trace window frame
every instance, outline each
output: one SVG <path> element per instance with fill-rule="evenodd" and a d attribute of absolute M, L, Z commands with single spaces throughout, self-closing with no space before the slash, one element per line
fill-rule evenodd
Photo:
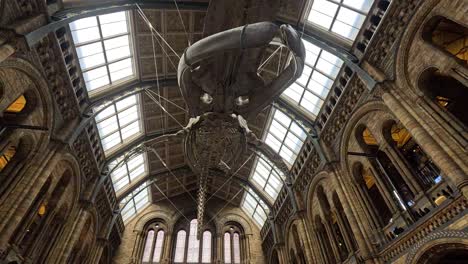
<path fill-rule="evenodd" d="M 184 225 L 179 225 L 177 229 L 175 238 L 172 244 L 173 248 L 172 258 L 174 264 L 214 264 L 215 242 L 214 238 L 216 237 L 216 233 L 213 227 L 206 227 L 203 229 L 202 236 L 200 240 L 198 240 L 198 261 L 194 262 L 188 262 L 188 254 L 190 239 L 191 223 L 197 218 L 192 218 L 191 222 L 184 221 Z M 185 231 L 185 240 L 183 250 L 183 262 L 175 262 L 177 251 L 177 238 L 180 231 Z M 211 235 L 210 254 L 211 254 L 210 258 L 210 262 L 203 262 L 203 256 L 204 236 L 205 232 L 209 232 Z M 197 231 L 196 231 L 194 235 L 196 240 Z"/>
<path fill-rule="evenodd" d="M 242 250 L 242 244 L 245 242 L 243 238 L 243 232 L 241 228 L 239 227 L 237 223 L 234 224 L 230 224 L 224 227 L 223 231 L 222 242 L 222 259 L 224 263 L 228 263 L 229 262 L 225 262 L 226 258 L 225 251 L 226 253 L 226 247 L 228 246 L 230 249 L 230 260 L 229 264 L 241 264 L 244 256 L 244 252 Z M 239 239 L 239 248 L 238 246 L 239 254 L 239 260 L 240 261 L 236 262 L 235 255 L 236 254 L 234 248 L 234 235 L 237 234 Z M 229 245 L 227 245 L 226 244 L 225 238 L 226 234 L 229 234 Z"/>
<path fill-rule="evenodd" d="M 328 29 L 327 28 L 312 21 L 308 19 L 310 14 L 313 9 L 314 0 L 308 0 L 307 5 L 307 10 L 303 14 L 301 19 L 304 24 L 313 31 L 317 30 L 323 34 L 332 38 L 338 42 L 342 46 L 349 48 L 354 44 L 361 31 L 362 27 L 366 22 L 369 14 L 376 2 L 377 1 L 373 0 L 369 7 L 369 10 L 365 11 L 348 5 L 344 3 L 344 0 L 323 0 L 336 5 L 337 5 L 336 10 Z M 357 29 L 356 37 L 353 39 L 344 36 L 339 33 L 332 31 L 334 25 L 337 19 L 339 13 L 342 8 L 349 10 L 363 16 L 363 22 L 359 28 L 355 28 Z M 348 25 L 349 26 L 354 28 L 354 26 Z"/>
<path fill-rule="evenodd" d="M 242 200 L 241 204 L 241 208 L 249 217 L 253 219 L 256 224 L 261 228 L 265 223 L 268 219 L 269 213 L 269 209 L 264 201 L 254 193 L 254 195 L 252 195 L 253 191 L 249 188 L 246 192 L 245 190 Z M 255 218 L 256 213 L 258 215 L 257 211 L 259 208 L 263 211 L 265 215 L 265 220 L 260 224 L 257 218 Z M 246 202 L 253 208 L 252 212 L 249 212 L 246 208 L 245 204 L 248 196 L 255 200 L 255 204 L 251 205 L 250 202 Z"/>
<path fill-rule="evenodd" d="M 104 151 L 105 156 L 112 155 L 110 154 L 114 153 L 119 149 L 129 144 L 137 138 L 145 134 L 145 129 L 143 115 L 143 101 L 140 93 L 132 94 L 133 95 L 126 96 L 110 103 L 103 108 L 95 109 L 95 111 L 98 111 L 94 119 L 94 123 L 96 126 L 101 144 Z M 132 109 L 130 108 L 136 106 L 137 119 L 131 121 L 123 126 L 120 125 L 119 115 L 127 110 Z M 101 130 L 99 124 L 104 122 L 115 117 L 116 120 L 117 128 L 112 131 L 104 135 L 106 136 L 101 136 Z M 139 131 L 131 135 L 124 139 L 122 134 L 122 130 L 130 126 L 137 121 Z M 120 142 L 108 148 L 104 148 L 103 140 L 115 134 L 118 133 L 119 140 Z M 117 108 L 117 104 L 131 97 L 136 97 L 135 104 L 125 107 L 119 110 Z M 109 108 L 113 107 L 113 114 L 110 115 L 98 120 L 98 116 Z"/>
<path fill-rule="evenodd" d="M 99 43 L 102 48 L 102 54 L 104 58 L 104 62 L 98 65 L 95 65 L 84 70 L 81 66 L 81 62 L 79 65 L 83 79 L 84 81 L 84 73 L 101 68 L 105 68 L 109 83 L 90 90 L 85 80 L 85 88 L 89 97 L 95 97 L 101 94 L 122 86 L 139 78 L 137 56 L 134 26 L 134 21 L 133 12 L 126 10 L 120 11 L 107 13 L 94 16 L 85 17 L 81 19 L 96 18 L 96 24 L 99 34 L 99 38 L 94 40 L 86 41 L 76 44 L 72 33 L 79 30 L 73 30 L 70 25 L 76 21 L 74 21 L 69 24 L 70 32 L 72 36 L 72 41 L 71 41 L 78 59 L 78 49 L 87 45 Z M 120 33 L 110 36 L 104 37 L 102 31 L 102 26 L 100 20 L 100 16 L 108 15 L 122 12 L 124 13 L 126 18 L 127 32 L 125 33 Z M 108 59 L 104 42 L 109 40 L 116 39 L 124 36 L 128 36 L 128 44 L 130 55 L 110 61 Z M 130 59 L 132 72 L 133 74 L 114 81 L 112 81 L 109 65 L 126 60 L 126 59 Z M 116 48 L 124 47 L 122 45 Z M 97 54 L 91 54 L 90 57 Z"/>
<path fill-rule="evenodd" d="M 111 168 L 110 175 L 113 187 L 117 197 L 135 184 L 140 179 L 149 174 L 149 164 L 147 154 L 146 152 L 142 152 L 131 156 L 126 161 L 121 159 L 124 159 L 125 154 L 118 157 L 108 164 L 111 166 L 115 163 L 115 166 Z M 128 162 L 141 155 L 143 159 L 143 163 L 136 167 L 131 170 L 129 168 Z M 132 179 L 131 173 L 139 169 L 139 167 L 143 164 L 144 171 L 139 175 Z M 124 167 L 125 167 L 125 173 L 118 178 L 114 180 L 114 173 Z M 117 189 L 117 183 L 125 178 L 127 177 L 128 183 Z M 118 168 L 115 167 L 118 166 Z"/>
<path fill-rule="evenodd" d="M 330 95 L 330 93 L 336 85 L 337 80 L 341 75 L 344 70 L 345 66 L 345 62 L 333 53 L 329 52 L 309 41 L 305 39 L 301 39 L 308 44 L 306 45 L 311 45 L 319 49 L 318 54 L 316 54 L 316 60 L 311 65 L 306 59 L 304 63 L 304 68 L 310 68 L 310 73 L 305 84 L 301 84 L 298 80 L 302 77 L 302 75 L 288 87 L 284 90 L 280 97 L 306 117 L 311 119 L 311 120 L 315 121 L 322 111 L 327 101 L 327 99 Z M 314 84 L 322 86 L 323 90 L 328 90 L 325 96 L 319 95 L 308 86 L 314 81 L 313 76 L 315 72 L 323 76 L 332 82 L 332 83 L 329 89 L 318 83 Z M 316 113 L 307 109 L 306 107 L 301 104 L 307 91 L 319 100 L 321 106 L 315 105 L 319 109 Z M 333 65 L 333 67 L 337 67 L 338 69 L 336 76 L 331 75 L 318 68 L 319 60 L 323 60 Z M 289 89 L 294 85 L 299 86 L 302 90 L 299 100 L 297 101 L 285 93 Z M 321 57 L 325 52 L 337 58 L 342 63 L 335 64 Z M 306 47 L 306 53 L 308 52 Z"/>
<path fill-rule="evenodd" d="M 297 158 L 301 151 L 308 136 L 308 131 L 299 124 L 291 117 L 286 113 L 280 109 L 276 107 L 272 107 L 269 116 L 267 125 L 264 133 L 262 137 L 262 141 L 272 147 L 265 141 L 270 133 L 275 139 L 279 141 L 281 145 L 279 150 L 275 151 L 285 162 L 289 169 L 293 167 L 297 159 Z M 285 142 L 288 138 L 289 133 L 301 140 L 301 137 L 295 132 L 290 129 L 293 123 L 303 130 L 305 134 L 305 138 L 302 142 L 302 146 L 297 153 L 289 146 L 286 145 Z M 273 121 L 277 122 L 286 129 L 286 132 L 283 139 L 281 140 L 275 135 L 272 133 L 270 131 Z M 296 156 L 293 162 L 291 163 L 281 156 L 281 150 L 283 149 L 283 145 Z M 287 127 L 279 121 L 275 119 L 274 114 L 275 116 L 276 111 L 279 111 L 290 119 L 290 123 Z"/>
<path fill-rule="evenodd" d="M 121 211 L 120 212 L 124 223 L 127 223 L 133 219 L 139 212 L 143 211 L 146 207 L 152 203 L 151 199 L 152 199 L 150 194 L 149 185 L 147 184 L 142 184 L 137 187 L 137 188 L 121 199 L 119 205 L 121 209 Z M 141 192 L 145 192 L 146 190 L 146 197 L 147 201 L 142 206 L 138 208 L 137 204 L 143 200 L 143 199 L 138 200 L 138 202 L 134 201 Z M 134 213 L 129 216 L 125 218 L 124 215 L 131 209 L 132 209 Z M 125 212 L 123 211 L 127 208 L 131 208 Z"/>
<path fill-rule="evenodd" d="M 146 229 L 145 236 L 143 240 L 142 239 L 143 243 L 142 252 L 140 259 L 141 263 L 146 264 L 157 264 L 162 263 L 164 252 L 164 246 L 167 240 L 167 233 L 165 229 L 166 229 L 162 223 L 156 222 L 155 223 L 151 223 Z M 163 233 L 163 238 L 159 261 L 154 262 L 154 255 L 157 243 L 158 235 L 158 234 L 161 230 Z M 145 252 L 149 231 L 153 231 L 154 233 L 150 248 L 149 260 L 148 262 L 144 261 Z"/>

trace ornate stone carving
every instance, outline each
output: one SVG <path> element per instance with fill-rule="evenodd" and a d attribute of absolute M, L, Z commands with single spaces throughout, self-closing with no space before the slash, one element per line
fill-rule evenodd
<path fill-rule="evenodd" d="M 46 78 L 49 84 L 58 107 L 65 121 L 70 121 L 79 116 L 79 110 L 75 95 L 74 95 L 72 86 L 70 82 L 69 77 L 63 74 L 67 72 L 57 40 L 54 35 L 51 34 L 40 41 L 38 45 L 35 47 Z"/>

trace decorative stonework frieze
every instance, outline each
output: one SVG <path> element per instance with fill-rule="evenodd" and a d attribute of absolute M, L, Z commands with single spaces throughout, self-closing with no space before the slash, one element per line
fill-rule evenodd
<path fill-rule="evenodd" d="M 468 233 L 464 231 L 456 230 L 442 230 L 444 231 L 435 232 L 425 237 L 413 246 L 407 256 L 406 261 L 407 264 L 415 263 L 417 261 L 416 256 L 420 253 L 423 246 L 433 241 L 441 239 L 452 239 L 457 238 L 464 239 L 468 239 Z"/>
<path fill-rule="evenodd" d="M 366 89 L 364 83 L 355 75 L 354 75 L 343 95 L 340 101 L 336 106 L 333 112 L 329 118 L 325 126 L 322 130 L 321 134 L 321 138 L 325 141 L 326 144 L 330 144 L 336 141 L 340 137 L 342 128 L 344 127 L 352 112 L 357 107 L 358 103 Z"/>
<path fill-rule="evenodd" d="M 90 145 L 89 140 L 86 135 L 86 132 L 83 132 L 75 141 L 72 146 L 81 168 L 86 182 L 87 182 L 92 178 L 99 176 L 99 171 L 95 162 L 93 153 Z"/>
<path fill-rule="evenodd" d="M 437 237 L 437 235 L 434 231 L 461 215 L 461 216 L 466 215 L 467 205 L 467 200 L 462 196 L 459 197 L 431 216 L 427 219 L 423 220 L 423 222 L 416 226 L 408 233 L 402 234 L 401 238 L 393 241 L 385 247 L 383 249 L 381 255 L 383 261 L 390 262 L 395 258 L 402 254 L 412 247 L 416 247 L 421 244 L 423 240 L 429 237 Z"/>
<path fill-rule="evenodd" d="M 35 48 L 39 57 L 43 71 L 51 89 L 58 107 L 63 117 L 64 121 L 70 121 L 79 116 L 79 110 L 78 106 L 69 77 L 66 73 L 68 72 L 64 63 L 62 55 L 60 52 L 60 48 L 54 35 L 50 34 L 39 42 L 39 43 Z"/>
<path fill-rule="evenodd" d="M 418 0 L 395 0 L 391 2 L 390 9 L 386 11 L 385 19 L 381 22 L 380 27 L 373 37 L 373 42 L 366 52 L 365 59 L 369 61 L 370 64 L 375 66 L 380 69 L 384 69 L 389 60 L 394 60 L 388 55 L 392 54 L 392 49 L 403 33 L 418 5 L 424 1 Z"/>

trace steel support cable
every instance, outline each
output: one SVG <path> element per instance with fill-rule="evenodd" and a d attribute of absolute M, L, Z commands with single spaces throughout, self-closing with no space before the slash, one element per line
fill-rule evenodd
<path fill-rule="evenodd" d="M 152 183 L 157 189 L 169 202 L 177 211 L 180 214 L 189 222 L 191 221 L 182 213 L 182 211 L 177 208 L 177 207 L 171 200 L 159 187 L 155 182 L 152 182 Z"/>
<path fill-rule="evenodd" d="M 167 42 L 161 34 L 156 30 L 152 24 L 138 5 L 137 4 L 138 10 L 138 12 L 142 18 L 146 23 L 150 29 L 151 34 L 156 40 L 161 47 L 162 50 L 173 67 L 177 70 L 178 68 L 172 60 L 171 58 L 162 44 L 159 40 L 158 37 L 156 37 L 154 33 L 155 31 L 162 40 L 180 60 L 180 57 L 174 50 Z M 180 87 L 178 87 L 181 94 L 182 96 L 182 91 Z M 154 50 L 154 45 L 153 47 L 153 52 Z"/>
<path fill-rule="evenodd" d="M 247 163 L 252 157 L 253 156 L 253 152 L 240 167 L 225 181 L 224 182 L 216 191 L 212 194 L 211 195 L 206 201 L 207 202 L 223 187 L 241 170 Z"/>
<path fill-rule="evenodd" d="M 219 210 L 218 211 L 209 221 L 207 221 L 205 225 L 208 225 L 212 220 L 216 218 L 219 213 L 226 208 L 228 204 L 232 202 L 239 194 L 243 189 L 244 188 L 240 188 L 238 192 L 228 201 L 227 201 L 223 207 Z"/>
<path fill-rule="evenodd" d="M 153 29 L 155 30 L 152 25 L 150 21 L 144 18 L 147 16 L 142 12 L 138 11 L 140 15 L 145 21 L 150 29 L 151 34 L 156 40 L 160 46 L 161 46 L 162 50 L 167 57 L 169 61 L 176 70 L 178 68 L 171 59 L 169 55 L 166 50 L 162 44 L 159 40 L 157 36 L 154 34 Z M 165 41 L 163 37 L 161 35 L 161 38 Z M 172 50 L 171 46 L 168 47 Z M 178 56 L 177 52 L 176 55 L 177 56 Z"/>
<path fill-rule="evenodd" d="M 161 95 L 159 80 L 158 68 L 157 64 L 155 47 L 154 42 L 154 37 L 152 34 L 151 37 L 153 55 L 155 70 L 155 76 L 156 80 L 159 99 L 159 104 L 162 105 L 161 102 L 161 98 L 160 93 Z M 161 125 L 163 132 L 164 134 L 165 132 L 165 127 L 163 123 Z M 164 115 L 164 113 L 161 107 L 160 111 L 161 115 L 162 118 Z"/>
<path fill-rule="evenodd" d="M 163 96 L 162 96 L 148 88 L 147 91 L 148 91 L 154 94 L 159 97 L 163 100 L 167 102 L 177 108 L 185 112 L 186 113 L 188 113 L 188 111 L 184 108 L 180 106 L 168 99 Z"/>
<path fill-rule="evenodd" d="M 174 3 L 175 5 L 180 19 L 185 33 L 187 38 L 188 44 L 188 46 L 191 46 L 191 43 L 189 35 L 186 29 L 185 24 L 184 22 L 180 11 L 176 0 L 174 0 Z"/>
<path fill-rule="evenodd" d="M 180 57 L 176 51 L 175 53 L 175 51 L 164 38 L 154 27 L 147 17 L 146 16 L 143 11 L 140 7 L 139 4 L 136 4 L 139 10 L 139 14 L 142 16 L 145 21 L 149 26 L 151 31 L 154 31 L 162 40 L 171 50 L 180 60 Z"/>
<path fill-rule="evenodd" d="M 165 109 L 151 93 L 146 90 L 146 93 L 150 99 L 152 99 L 162 110 L 163 108 L 163 111 L 167 113 L 169 117 L 171 117 L 181 128 L 185 128 L 176 118 Z"/>
<path fill-rule="evenodd" d="M 163 165 L 176 180 L 179 184 L 184 190 L 184 191 L 188 193 L 189 196 L 193 199 L 196 204 L 197 202 L 197 201 L 186 188 L 184 184 L 181 182 L 180 181 L 177 177 L 167 165 L 160 156 L 154 148 L 150 148 L 150 149 L 157 157 Z"/>

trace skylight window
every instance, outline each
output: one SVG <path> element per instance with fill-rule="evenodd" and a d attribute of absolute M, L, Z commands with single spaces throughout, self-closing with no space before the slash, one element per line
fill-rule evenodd
<path fill-rule="evenodd" d="M 264 202 L 256 195 L 250 193 L 253 193 L 251 189 L 248 190 L 250 191 L 246 192 L 245 191 L 245 196 L 241 206 L 246 213 L 254 219 L 256 223 L 260 226 L 263 226 L 267 218 L 267 215 L 269 212 Z"/>
<path fill-rule="evenodd" d="M 282 180 L 284 176 L 282 172 L 277 168 L 270 163 L 265 157 L 261 156 L 257 159 L 256 165 L 251 178 L 253 182 L 260 186 L 274 201 L 277 196 L 283 185 L 283 181 Z"/>
<path fill-rule="evenodd" d="M 142 134 L 142 129 L 139 102 L 139 97 L 136 95 L 132 95 L 114 103 L 107 107 L 98 114 L 95 119 L 104 151 L 107 152 L 120 146 L 134 138 L 137 135 Z"/>
<path fill-rule="evenodd" d="M 125 205 L 122 210 L 121 213 L 124 222 L 125 222 L 143 210 L 149 203 L 149 189 L 145 183 L 137 188 L 123 199 L 122 199 L 120 204 L 121 206 Z"/>
<path fill-rule="evenodd" d="M 131 41 L 131 34 L 129 24 L 129 14 L 125 11 L 98 16 L 85 18 L 70 23 L 70 28 L 83 75 L 86 85 L 88 91 L 93 92 L 100 88 L 104 89 L 109 87 L 113 84 L 130 79 L 135 76 L 133 56 Z"/>
<path fill-rule="evenodd" d="M 123 156 L 118 158 L 109 164 L 112 169 L 119 164 L 119 167 L 114 169 L 111 174 L 112 181 L 114 188 L 117 193 L 126 187 L 127 187 L 137 179 L 147 174 L 146 163 L 146 153 L 142 153 L 132 157 L 126 161 L 122 162 Z"/>
<path fill-rule="evenodd" d="M 308 21 L 325 29 L 325 30 L 333 32 L 343 37 L 352 41 L 355 39 L 360 29 L 373 2 L 373 0 L 313 0 L 313 4 L 307 19 Z"/>
<path fill-rule="evenodd" d="M 303 41 L 306 51 L 306 59 L 303 72 L 300 78 L 282 93 L 290 100 L 315 118 L 318 114 L 343 64 L 342 60 L 328 52 L 323 50 L 307 41 Z"/>
<path fill-rule="evenodd" d="M 305 140 L 307 135 L 303 128 L 298 125 L 298 124 L 285 114 L 278 109 L 274 109 L 273 116 L 272 120 L 265 139 L 265 142 L 271 147 L 285 160 L 287 164 L 291 167 L 295 161 L 299 152 L 300 151 Z"/>

